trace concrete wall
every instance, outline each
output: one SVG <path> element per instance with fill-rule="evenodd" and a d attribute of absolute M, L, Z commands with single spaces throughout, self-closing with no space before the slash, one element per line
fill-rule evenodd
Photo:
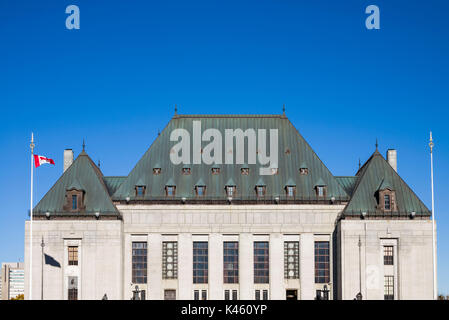
<path fill-rule="evenodd" d="M 341 220 L 338 225 L 338 252 L 340 263 L 338 273 L 340 278 L 338 292 L 341 299 L 353 299 L 359 291 L 361 275 L 361 284 L 363 299 L 384 299 L 384 275 L 394 275 L 395 282 L 394 287 L 395 299 L 405 300 L 410 299 L 432 299 L 433 293 L 432 240 L 432 220 Z M 394 247 L 394 266 L 384 266 L 383 255 L 383 245 L 390 245 Z M 360 237 L 361 243 L 360 256 L 358 242 Z"/>
<path fill-rule="evenodd" d="M 298 290 L 298 299 L 315 299 L 316 290 L 322 290 L 324 284 L 315 284 L 314 273 L 314 241 L 330 241 L 330 281 L 327 285 L 330 291 L 330 298 L 353 299 L 359 290 L 359 262 L 362 269 L 362 292 L 364 299 L 383 299 L 383 276 L 387 273 L 395 276 L 395 299 L 430 299 L 432 295 L 432 223 L 426 220 L 375 221 L 371 220 L 343 220 L 337 223 L 337 216 L 343 209 L 344 205 L 116 205 L 123 215 L 123 221 L 89 220 L 37 220 L 33 224 L 33 299 L 41 299 L 41 273 L 42 257 L 40 244 L 43 236 L 45 244 L 45 253 L 61 266 L 44 264 L 44 299 L 67 299 L 68 276 L 78 276 L 79 299 L 101 299 L 106 292 L 109 299 L 130 299 L 135 285 L 132 281 L 132 241 L 146 241 L 148 250 L 147 273 L 147 285 L 139 284 L 139 288 L 145 290 L 147 299 L 164 299 L 164 289 L 176 290 L 176 299 L 193 299 L 193 293 L 195 289 L 208 291 L 208 299 L 224 299 L 224 290 L 238 290 L 238 299 L 255 299 L 255 290 L 268 290 L 270 299 L 286 299 L 286 289 Z M 253 242 L 269 241 L 270 262 L 269 284 L 254 284 L 253 263 Z M 239 241 L 239 284 L 223 284 L 223 241 Z M 205 284 L 193 284 L 193 241 L 209 241 L 209 282 Z M 178 241 L 178 279 L 162 279 L 162 241 Z M 283 242 L 299 239 L 300 279 L 284 279 L 284 253 Z M 395 266 L 387 270 L 383 264 L 383 248 L 386 244 L 395 246 Z M 71 244 L 79 246 L 79 266 L 68 266 L 68 248 Z M 29 222 L 25 224 L 25 273 L 29 273 Z M 29 296 L 29 276 L 25 277 L 25 299 Z M 358 244 L 359 235 L 362 243 L 360 261 Z M 332 241 L 335 230 L 337 242 Z"/>
<path fill-rule="evenodd" d="M 44 290 L 43 298 L 47 300 L 56 299 L 67 299 L 68 276 L 78 276 L 78 299 L 101 299 L 106 292 L 109 299 L 122 299 L 121 295 L 123 283 L 122 276 L 122 230 L 121 221 L 85 221 L 39 220 L 33 222 L 33 286 L 32 298 L 36 300 L 41 299 L 42 275 L 42 264 L 44 268 L 43 284 Z M 29 270 L 30 266 L 29 243 L 29 220 L 25 225 L 25 299 L 29 299 Z M 67 265 L 69 245 L 79 245 L 79 263 L 78 267 Z M 46 265 L 43 259 L 41 245 L 42 237 L 45 244 L 44 251 L 52 262 Z"/>
<path fill-rule="evenodd" d="M 178 299 L 193 299 L 193 290 L 208 290 L 208 299 L 224 299 L 224 290 L 238 290 L 239 299 L 255 299 L 255 290 L 269 289 L 269 299 L 286 299 L 286 289 L 297 289 L 299 299 L 315 299 L 315 289 L 322 289 L 323 284 L 314 285 L 314 242 L 317 237 L 324 237 L 330 241 L 339 211 L 343 209 L 343 205 L 130 205 L 118 205 L 118 209 L 122 212 L 124 224 L 125 253 L 123 262 L 124 270 L 124 289 L 123 296 L 127 299 L 131 299 L 134 286 L 131 282 L 131 242 L 138 237 L 147 237 L 148 241 L 148 286 L 139 285 L 140 289 L 146 288 L 148 297 L 152 299 L 164 299 L 164 289 L 176 289 Z M 254 284 L 253 267 L 253 243 L 262 237 L 270 242 L 270 284 Z M 192 284 L 192 243 L 199 240 L 209 242 L 209 284 Z M 223 241 L 235 236 L 234 241 L 239 241 L 239 284 L 223 284 Z M 179 270 L 177 280 L 162 280 L 161 250 L 163 238 L 168 236 L 176 237 L 178 242 Z M 283 242 L 291 240 L 291 236 L 296 236 L 300 243 L 300 280 L 284 280 L 284 251 Z M 332 273 L 329 286 L 332 291 Z"/>

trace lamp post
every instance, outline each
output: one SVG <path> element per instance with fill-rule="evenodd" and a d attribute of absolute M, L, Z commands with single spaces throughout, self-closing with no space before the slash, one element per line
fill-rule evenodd
<path fill-rule="evenodd" d="M 45 245 L 43 237 L 42 236 L 41 247 L 42 252 L 41 267 L 41 300 L 43 300 L 43 294 L 44 288 L 43 290 L 44 274 L 44 249 Z"/>
<path fill-rule="evenodd" d="M 362 290 L 362 275 L 361 258 L 361 251 L 362 243 L 359 235 L 358 245 L 359 249 L 359 293 L 357 293 L 356 298 L 356 300 L 362 300 L 362 296 L 363 297 L 361 292 Z"/>
<path fill-rule="evenodd" d="M 131 291 L 133 292 L 133 296 L 132 300 L 140 300 L 139 294 L 140 292 L 139 287 L 137 284 L 135 287 L 135 290 Z"/>
<path fill-rule="evenodd" d="M 323 290 L 323 300 L 329 300 L 329 291 L 330 291 L 327 286 L 328 285 L 324 285 Z"/>

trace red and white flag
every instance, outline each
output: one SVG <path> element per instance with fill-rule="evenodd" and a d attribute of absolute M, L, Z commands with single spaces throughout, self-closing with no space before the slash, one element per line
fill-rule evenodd
<path fill-rule="evenodd" d="M 46 157 L 44 156 L 38 155 L 34 155 L 34 159 L 35 165 L 36 168 L 43 164 L 48 163 L 54 165 L 55 165 L 54 160 Z"/>

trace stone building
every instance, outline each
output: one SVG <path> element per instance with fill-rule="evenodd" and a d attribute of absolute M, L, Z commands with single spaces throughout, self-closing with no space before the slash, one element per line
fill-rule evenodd
<path fill-rule="evenodd" d="M 359 292 L 363 299 L 432 299 L 433 290 L 432 241 L 432 223 L 428 209 L 397 173 L 396 150 L 389 150 L 387 160 L 376 150 L 353 176 L 338 177 L 331 173 L 285 115 L 175 115 L 127 176 L 105 176 L 84 149 L 73 162 L 73 151 L 64 151 L 64 173 L 35 207 L 33 213 L 33 299 L 74 299 L 100 299 L 106 294 L 109 299 L 354 299 Z M 29 220 L 25 225 L 25 271 L 29 273 Z M 40 249 L 42 239 L 45 244 L 43 256 Z"/>

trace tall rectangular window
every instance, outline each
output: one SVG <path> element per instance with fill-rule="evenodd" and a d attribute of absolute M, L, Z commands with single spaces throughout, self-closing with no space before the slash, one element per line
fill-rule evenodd
<path fill-rule="evenodd" d="M 208 283 L 208 242 L 193 242 L 193 283 Z"/>
<path fill-rule="evenodd" d="M 394 300 L 394 276 L 384 276 L 384 300 Z"/>
<path fill-rule="evenodd" d="M 284 275 L 285 279 L 299 279 L 299 241 L 284 241 Z"/>
<path fill-rule="evenodd" d="M 269 283 L 269 242 L 254 242 L 254 283 Z"/>
<path fill-rule="evenodd" d="M 393 246 L 384 246 L 384 265 L 393 265 L 394 263 Z"/>
<path fill-rule="evenodd" d="M 162 275 L 163 279 L 177 279 L 178 265 L 178 243 L 175 241 L 167 241 L 163 243 L 162 262 Z"/>
<path fill-rule="evenodd" d="M 389 194 L 385 194 L 384 197 L 384 209 L 387 210 L 391 210 L 391 198 Z"/>
<path fill-rule="evenodd" d="M 147 242 L 132 242 L 132 282 L 138 284 L 143 284 L 147 283 Z"/>
<path fill-rule="evenodd" d="M 330 283 L 330 262 L 329 245 L 329 241 L 315 241 L 315 283 Z"/>
<path fill-rule="evenodd" d="M 78 247 L 76 246 L 69 246 L 68 249 L 68 265 L 78 265 Z"/>
<path fill-rule="evenodd" d="M 238 242 L 223 242 L 223 267 L 224 283 L 239 283 L 239 270 L 238 265 L 239 253 Z"/>
<path fill-rule="evenodd" d="M 72 195 L 72 210 L 77 210 L 78 207 L 77 202 L 77 195 Z"/>

